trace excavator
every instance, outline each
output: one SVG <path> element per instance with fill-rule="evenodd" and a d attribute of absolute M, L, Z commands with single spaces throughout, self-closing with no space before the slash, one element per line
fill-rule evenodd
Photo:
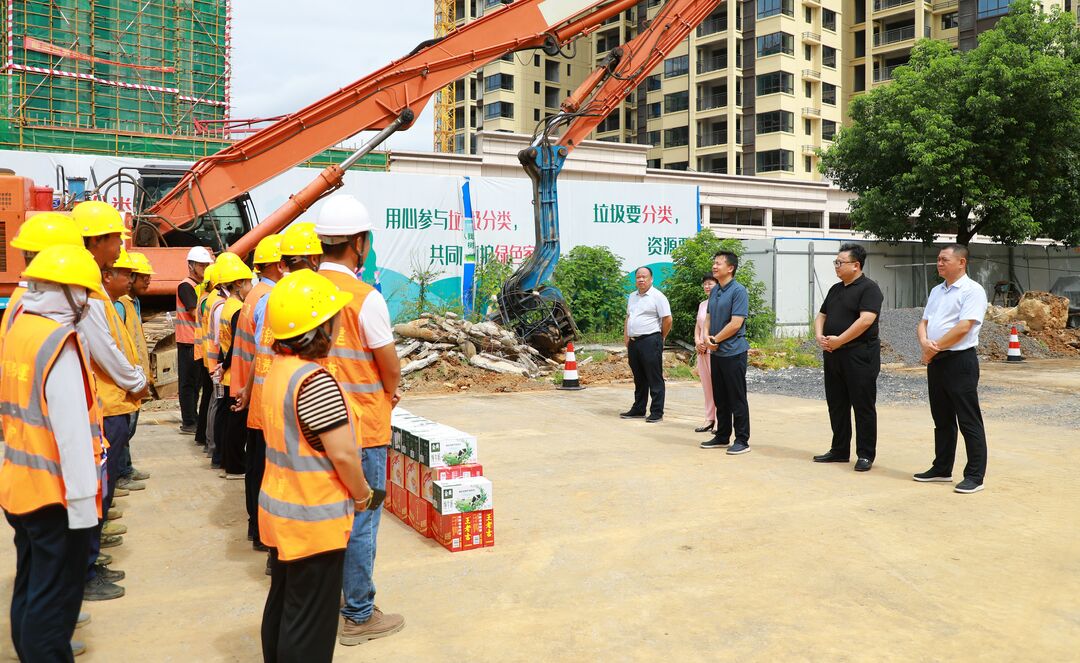
<path fill-rule="evenodd" d="M 639 0 L 503 0 L 483 16 L 441 37 L 424 41 L 403 58 L 195 163 L 188 171 L 125 168 L 89 189 L 86 197 L 105 199 L 113 186 L 129 185 L 136 191 L 131 215 L 132 245 L 149 256 L 158 274 L 152 294 L 170 296 L 186 272 L 185 247 L 199 244 L 247 257 L 261 238 L 282 230 L 325 196 L 342 186 L 345 171 L 396 132 L 409 128 L 434 93 L 467 74 L 510 53 L 537 49 L 556 57 L 614 17 L 639 4 Z M 549 283 L 560 253 L 557 178 L 569 153 L 701 23 L 721 4 L 722 0 L 668 0 L 634 38 L 611 50 L 592 74 L 561 104 L 561 111 L 540 121 L 530 145 L 518 157 L 533 184 L 536 250 L 506 282 L 498 298 L 501 321 L 530 344 L 549 355 L 560 351 L 578 332 L 561 292 Z M 331 166 L 262 221 L 255 223 L 247 195 L 255 187 L 363 131 L 378 132 L 341 164 Z M 0 173 L 0 223 L 5 223 L 4 240 L 11 239 L 22 219 L 46 207 L 47 195 L 29 179 Z M 11 291 L 21 270 L 21 257 L 5 243 L 5 260 L 0 266 L 0 296 Z"/>

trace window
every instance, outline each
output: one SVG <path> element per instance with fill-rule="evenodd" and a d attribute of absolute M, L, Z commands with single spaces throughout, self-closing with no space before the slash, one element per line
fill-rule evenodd
<path fill-rule="evenodd" d="M 808 119 L 804 119 L 804 134 L 807 136 L 813 136 L 812 122 Z"/>
<path fill-rule="evenodd" d="M 837 16 L 835 12 L 831 10 L 822 8 L 822 27 L 826 30 L 833 32 L 836 32 L 836 20 Z"/>
<path fill-rule="evenodd" d="M 559 62 L 550 60 L 545 62 L 545 80 L 553 82 L 559 82 Z"/>
<path fill-rule="evenodd" d="M 661 160 L 658 158 L 654 159 L 647 159 L 647 168 L 652 169 L 661 169 Z"/>
<path fill-rule="evenodd" d="M 958 12 L 952 12 L 943 15 L 942 18 L 941 28 L 944 30 L 956 28 L 958 27 Z"/>
<path fill-rule="evenodd" d="M 646 118 L 648 119 L 660 117 L 661 113 L 661 102 L 655 102 L 647 105 L 646 108 Z"/>
<path fill-rule="evenodd" d="M 830 229 L 852 229 L 852 225 L 850 215 L 846 213 L 834 213 L 829 214 L 829 225 Z"/>
<path fill-rule="evenodd" d="M 771 16 L 782 14 L 789 16 L 793 16 L 793 0 L 757 0 L 757 18 L 761 19 Z"/>
<path fill-rule="evenodd" d="M 689 68 L 689 59 L 688 55 L 684 55 L 668 59 L 664 61 L 664 78 L 670 78 L 688 74 Z"/>
<path fill-rule="evenodd" d="M 534 94 L 540 94 L 541 90 L 541 85 L 539 81 L 534 81 L 534 85 L 533 88 Z"/>
<path fill-rule="evenodd" d="M 764 226 L 764 210 L 755 208 L 742 208 L 711 206 L 710 211 L 710 222 L 714 224 L 745 226 Z M 737 161 L 736 168 L 741 169 L 741 163 Z M 742 157 L 737 152 L 736 157 Z"/>
<path fill-rule="evenodd" d="M 646 132 L 644 136 L 644 143 L 650 145 L 654 147 L 661 147 L 661 132 L 657 130 Z"/>
<path fill-rule="evenodd" d="M 571 76 L 571 66 L 572 65 L 568 64 L 566 66 L 566 74 L 568 78 Z"/>
<path fill-rule="evenodd" d="M 484 80 L 484 86 L 485 92 L 492 92 L 499 89 L 512 91 L 514 88 L 514 75 L 503 73 L 498 73 L 493 75 L 487 76 Z"/>
<path fill-rule="evenodd" d="M 601 133 L 620 129 L 620 118 L 618 110 L 615 110 L 597 126 L 596 131 L 597 133 Z"/>
<path fill-rule="evenodd" d="M 500 60 L 507 62 L 514 62 L 515 57 L 513 52 L 509 52 L 500 57 Z"/>
<path fill-rule="evenodd" d="M 533 119 L 536 123 L 540 121 L 540 110 L 538 109 L 534 109 L 533 115 Z"/>
<path fill-rule="evenodd" d="M 534 56 L 534 60 L 533 61 L 534 67 L 539 67 L 541 63 L 541 59 L 539 54 L 535 54 Z"/>
<path fill-rule="evenodd" d="M 689 167 L 689 163 L 685 161 L 679 162 L 670 163 L 666 165 L 665 169 L 671 170 L 686 171 Z"/>
<path fill-rule="evenodd" d="M 804 171 L 808 173 L 812 172 L 812 157 L 808 156 L 804 156 Z"/>
<path fill-rule="evenodd" d="M 785 132 L 790 133 L 794 131 L 793 126 L 794 118 L 793 113 L 785 111 L 774 111 L 757 114 L 756 118 L 756 134 L 763 134 L 781 132 Z"/>
<path fill-rule="evenodd" d="M 455 84 L 455 102 L 461 102 L 465 100 L 465 95 L 466 87 L 463 81 L 459 81 L 459 82 Z"/>
<path fill-rule="evenodd" d="M 807 23 L 813 23 L 813 9 L 810 7 L 804 7 L 804 21 Z"/>
<path fill-rule="evenodd" d="M 689 139 L 689 133 L 688 126 L 684 126 L 671 129 L 664 130 L 664 148 L 680 147 L 688 145 Z"/>
<path fill-rule="evenodd" d="M 866 9 L 864 0 L 854 0 L 854 22 L 857 24 L 864 23 L 866 16 Z"/>
<path fill-rule="evenodd" d="M 835 137 L 837 128 L 837 124 L 835 121 L 827 120 L 822 120 L 822 139 L 832 141 Z"/>
<path fill-rule="evenodd" d="M 465 138 L 464 134 L 457 134 L 454 138 L 454 149 L 455 153 L 464 153 Z"/>
<path fill-rule="evenodd" d="M 506 102 L 495 102 L 484 105 L 484 115 L 485 119 L 504 118 L 513 118 L 513 104 Z"/>
<path fill-rule="evenodd" d="M 777 32 L 757 37 L 757 55 L 759 58 L 780 53 L 791 55 L 793 54 L 793 35 L 782 32 Z"/>
<path fill-rule="evenodd" d="M 804 84 L 804 89 L 805 97 L 809 99 L 813 99 L 813 83 L 807 80 Z"/>
<path fill-rule="evenodd" d="M 830 105 L 836 105 L 836 86 L 828 83 L 822 83 L 822 103 Z"/>
<path fill-rule="evenodd" d="M 803 228 L 822 228 L 822 213 L 814 211 L 784 210 L 774 209 L 772 213 L 773 226 Z"/>
<path fill-rule="evenodd" d="M 545 96 L 544 106 L 550 108 L 559 108 L 561 101 L 561 90 L 557 87 L 545 86 Z"/>
<path fill-rule="evenodd" d="M 786 72 L 778 71 L 760 75 L 756 77 L 757 92 L 757 96 L 762 96 L 777 93 L 785 93 L 789 94 L 793 93 L 793 74 Z"/>
<path fill-rule="evenodd" d="M 1008 13 L 1011 0 L 978 0 L 978 5 L 977 18 L 981 19 L 1001 15 Z"/>
<path fill-rule="evenodd" d="M 865 30 L 861 31 L 858 31 L 853 34 L 855 45 L 855 53 L 856 57 L 864 57 L 866 54 L 866 35 Z"/>
<path fill-rule="evenodd" d="M 812 47 L 806 43 L 804 46 L 804 60 L 811 61 L 813 58 Z"/>
<path fill-rule="evenodd" d="M 669 113 L 683 111 L 687 110 L 689 106 L 689 95 L 688 91 L 683 91 L 671 94 L 664 95 L 664 112 Z"/>
<path fill-rule="evenodd" d="M 837 51 L 835 48 L 828 46 L 823 46 L 822 55 L 822 65 L 827 68 L 834 69 L 836 68 L 836 63 Z"/>
<path fill-rule="evenodd" d="M 793 172 L 793 151 L 783 149 L 760 152 L 756 153 L 756 173 L 783 171 Z"/>
<path fill-rule="evenodd" d="M 657 91 L 661 89 L 662 79 L 661 75 L 657 74 L 656 75 L 652 75 L 646 78 L 645 83 L 647 93 L 648 92 Z"/>

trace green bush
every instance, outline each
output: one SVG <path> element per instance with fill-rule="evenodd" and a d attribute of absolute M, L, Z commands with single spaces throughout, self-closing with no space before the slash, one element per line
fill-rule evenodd
<path fill-rule="evenodd" d="M 625 318 L 627 291 L 625 287 L 620 258 L 605 247 L 576 246 L 566 255 L 560 258 L 555 270 L 552 281 L 562 292 L 580 331 L 584 333 L 609 332 L 622 329 Z"/>
<path fill-rule="evenodd" d="M 695 237 L 689 239 L 672 253 L 673 273 L 664 281 L 663 290 L 672 308 L 674 337 L 692 343 L 698 305 L 704 298 L 701 282 L 704 276 L 711 273 L 714 253 L 722 250 L 731 251 L 740 257 L 740 262 L 735 279 L 747 289 L 749 298 L 749 316 L 747 320 L 747 335 L 752 341 L 772 337 L 775 325 L 775 315 L 766 303 L 764 295 L 765 285 L 757 279 L 752 261 L 743 259 L 743 245 L 738 239 L 719 239 L 710 230 L 702 230 Z"/>
<path fill-rule="evenodd" d="M 477 263 L 477 267 L 474 275 L 475 289 L 474 310 L 471 317 L 475 321 L 485 320 L 489 308 L 494 309 L 497 305 L 495 301 L 505 283 L 513 273 L 515 269 L 508 258 L 502 259 L 491 257 Z"/>

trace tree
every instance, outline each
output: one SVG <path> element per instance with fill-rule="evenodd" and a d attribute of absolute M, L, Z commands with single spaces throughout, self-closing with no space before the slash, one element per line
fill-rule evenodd
<path fill-rule="evenodd" d="M 1014 245 L 1040 236 L 1073 245 L 1080 243 L 1080 56 L 1080 34 L 1075 17 L 1055 9 L 1045 14 L 1029 0 L 1017 0 L 995 28 L 981 34 L 978 47 L 962 54 L 938 39 L 917 42 L 908 65 L 897 69 L 892 82 L 851 101 L 852 124 L 839 133 L 832 147 L 822 155 L 821 170 L 843 189 L 860 195 L 850 204 L 853 226 L 890 242 L 913 238 L 932 243 L 936 234 L 955 234 L 958 243 L 966 244 L 978 233 L 1002 243 Z"/>
<path fill-rule="evenodd" d="M 627 292 L 624 285 L 620 258 L 605 247 L 577 246 L 559 260 L 554 271 L 552 282 L 561 290 L 580 331 L 585 333 L 598 332 L 609 332 L 621 329 L 625 318 Z"/>
<path fill-rule="evenodd" d="M 742 260 L 743 246 L 739 240 L 719 238 L 709 230 L 702 230 L 672 252 L 673 273 L 664 281 L 663 289 L 672 308 L 673 322 L 672 336 L 693 343 L 695 321 L 699 303 L 703 300 L 702 279 L 712 271 L 713 256 L 720 250 L 730 251 L 741 257 L 735 279 L 748 290 L 750 308 L 747 323 L 747 336 L 756 341 L 772 336 L 776 318 L 764 299 L 765 285 L 756 279 L 753 263 L 749 260 Z"/>

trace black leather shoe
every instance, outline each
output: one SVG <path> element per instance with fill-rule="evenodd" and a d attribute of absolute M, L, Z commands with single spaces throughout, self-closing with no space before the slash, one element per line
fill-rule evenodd
<path fill-rule="evenodd" d="M 814 456 L 812 461 L 820 463 L 838 463 L 842 462 L 845 463 L 849 461 L 849 457 L 838 455 L 831 450 L 824 454 L 815 456 Z"/>
<path fill-rule="evenodd" d="M 636 413 L 632 411 L 627 411 L 619 415 L 620 418 L 625 419 L 645 418 L 646 417 L 645 413 Z"/>
<path fill-rule="evenodd" d="M 646 419 L 646 423 L 657 423 L 662 421 L 664 415 L 654 415 L 650 414 Z"/>
<path fill-rule="evenodd" d="M 855 471 L 863 472 L 868 471 L 871 469 L 873 463 L 871 460 L 864 458 L 859 458 L 856 463 L 854 467 Z"/>
<path fill-rule="evenodd" d="M 700 427 L 694 429 L 694 432 L 697 433 L 713 432 L 714 422 L 709 422 L 709 423 Z"/>

